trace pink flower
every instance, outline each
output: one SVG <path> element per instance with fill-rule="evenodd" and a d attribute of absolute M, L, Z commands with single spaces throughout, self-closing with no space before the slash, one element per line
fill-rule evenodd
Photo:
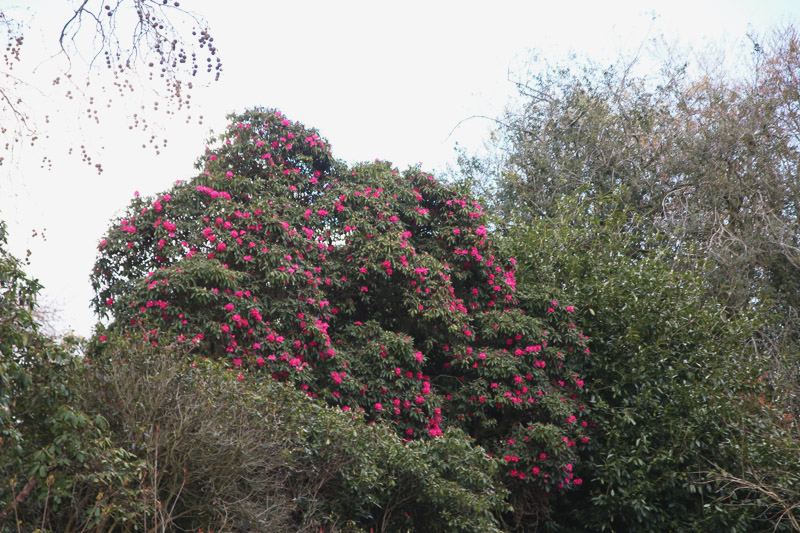
<path fill-rule="evenodd" d="M 382 411 L 383 407 L 381 403 L 379 401 L 377 404 L 376 402 L 374 406 L 376 411 Z"/>

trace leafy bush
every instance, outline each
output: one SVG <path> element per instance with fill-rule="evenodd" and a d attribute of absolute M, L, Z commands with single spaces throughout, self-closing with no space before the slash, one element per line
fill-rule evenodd
<path fill-rule="evenodd" d="M 26 276 L 19 262 L 5 250 L 5 226 L 0 222 L 0 481 L 0 530 L 29 531 L 36 527 L 43 530 L 72 531 L 105 531 L 109 522 L 130 520 L 138 511 L 137 501 L 132 498 L 141 466 L 129 452 L 111 445 L 106 420 L 80 409 L 76 383 L 85 378 L 85 361 L 77 355 L 78 344 L 69 339 L 59 343 L 41 334 L 33 314 L 40 285 Z"/>
<path fill-rule="evenodd" d="M 195 530 L 199 528 L 230 531 L 409 530 L 498 531 L 493 513 L 503 509 L 503 492 L 491 479 L 499 464 L 454 431 L 440 439 L 404 444 L 383 424 L 366 425 L 362 416 L 328 408 L 297 390 L 270 378 L 241 382 L 220 363 L 207 359 L 193 362 L 186 346 L 156 347 L 140 342 L 114 338 L 95 347 L 94 372 L 84 393 L 92 408 L 101 411 L 109 422 L 115 443 L 139 457 L 146 466 L 138 497 L 145 505 L 135 525 L 137 529 Z"/>
<path fill-rule="evenodd" d="M 623 209 L 608 209 L 621 203 L 624 194 L 606 198 L 562 200 L 557 206 L 557 216 L 510 228 L 511 242 L 519 260 L 520 285 L 538 295 L 549 290 L 555 298 L 567 294 L 577 307 L 576 314 L 591 338 L 591 350 L 578 369 L 588 379 L 587 402 L 600 429 L 593 445 L 576 470 L 586 481 L 579 491 L 561 498 L 553 514 L 562 530 L 733 531 L 771 530 L 783 517 L 769 513 L 765 495 L 745 488 L 732 493 L 732 485 L 718 482 L 722 473 L 742 472 L 753 464 L 770 464 L 780 438 L 761 439 L 775 429 L 773 412 L 764 405 L 763 358 L 753 350 L 750 336 L 758 324 L 758 314 L 732 313 L 721 300 L 707 294 L 707 266 L 693 263 L 688 256 L 677 255 L 663 235 L 649 233 L 640 217 Z M 524 292 L 519 296 L 524 305 L 535 308 L 535 302 L 527 303 Z M 797 452 L 788 448 L 780 455 L 786 458 Z M 587 512 L 567 513 L 578 506 Z"/>

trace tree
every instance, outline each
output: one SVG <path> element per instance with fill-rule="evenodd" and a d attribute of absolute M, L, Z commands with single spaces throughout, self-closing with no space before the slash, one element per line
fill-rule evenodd
<path fill-rule="evenodd" d="M 453 429 L 440 438 L 406 444 L 383 424 L 365 424 L 362 418 L 318 404 L 299 391 L 270 379 L 244 388 L 222 363 L 206 360 L 190 362 L 191 345 L 153 346 L 138 339 L 103 335 L 87 346 L 69 338 L 59 344 L 42 334 L 33 315 L 38 284 L 26 277 L 19 262 L 4 250 L 4 225 L 0 225 L 0 405 L 0 530 L 81 531 L 138 531 L 210 528 L 235 531 L 272 530 L 316 531 L 346 529 L 351 531 L 447 528 L 454 531 L 499 531 L 494 514 L 507 509 L 504 489 L 494 481 L 499 464 Z"/>
<path fill-rule="evenodd" d="M 571 307 L 548 301 L 540 315 L 525 314 L 516 301 L 515 260 L 505 257 L 487 228 L 481 205 L 416 168 L 400 174 L 384 161 L 347 167 L 333 158 L 327 141 L 316 131 L 290 121 L 274 110 L 256 109 L 231 118 L 230 125 L 198 163 L 201 175 L 154 198 L 134 198 L 126 216 L 115 222 L 101 243 L 93 277 L 96 312 L 112 317 L 112 331 L 144 326 L 152 343 L 192 342 L 203 355 L 228 362 L 244 384 L 269 379 L 293 383 L 313 398 L 346 411 L 364 412 L 367 421 L 387 424 L 405 440 L 435 439 L 452 427 L 505 464 L 503 482 L 512 488 L 515 526 L 525 528 L 547 508 L 546 494 L 581 483 L 572 472 L 578 450 L 588 442 L 586 415 L 581 404 L 582 379 L 569 368 L 586 355 L 585 340 L 573 323 Z"/>
<path fill-rule="evenodd" d="M 0 475 L 4 481 L 0 485 L 0 530 L 38 527 L 49 531 L 79 529 L 101 531 L 108 520 L 129 520 L 138 508 L 129 488 L 137 483 L 140 464 L 126 449 L 113 446 L 107 434 L 108 426 L 104 419 L 82 409 L 77 384 L 85 376 L 86 362 L 76 354 L 78 346 L 75 340 L 66 339 L 59 343 L 42 334 L 33 316 L 39 285 L 24 274 L 20 262 L 5 250 L 5 226 L 0 222 L 0 359 Z M 99 503 L 105 504 L 106 510 L 101 515 Z M 106 497 L 95 498 L 98 493 Z"/>
<path fill-rule="evenodd" d="M 796 169 L 798 129 L 796 105 L 797 34 L 791 26 L 763 40 L 752 36 L 755 50 L 750 58 L 741 58 L 744 74 L 730 74 L 710 58 L 694 64 L 675 56 L 663 61 L 659 75 L 637 75 L 635 62 L 619 62 L 609 67 L 548 68 L 527 82 L 520 82 L 521 107 L 509 111 L 498 130 L 499 144 L 506 153 L 498 179 L 500 210 L 526 219 L 555 216 L 553 209 L 559 199 L 579 194 L 597 198 L 622 189 L 628 197 L 621 199 L 625 206 L 652 223 L 652 228 L 670 237 L 679 254 L 696 250 L 698 263 L 706 256 L 714 260 L 713 291 L 737 310 L 746 307 L 755 292 L 776 300 L 785 311 L 797 308 L 798 229 Z"/>
<path fill-rule="evenodd" d="M 797 34 L 791 26 L 763 39 L 752 37 L 752 55 L 741 60 L 736 76 L 712 60 L 695 64 L 673 55 L 662 61 L 660 74 L 638 75 L 636 62 L 622 60 L 609 67 L 548 67 L 529 81 L 519 83 L 521 103 L 497 122 L 495 159 L 460 159 L 468 177 L 494 193 L 499 228 L 514 242 L 521 284 L 570 296 L 592 341 L 587 366 L 578 369 L 593 386 L 590 406 L 605 429 L 592 456 L 582 463 L 594 472 L 582 491 L 566 497 L 566 506 L 591 505 L 593 521 L 572 524 L 586 529 L 643 527 L 666 530 L 748 527 L 749 513 L 768 517 L 782 528 L 796 524 L 797 478 L 778 467 L 781 461 L 797 462 L 797 333 L 798 227 L 797 210 Z M 705 509 L 709 499 L 720 505 L 720 514 Z M 682 430 L 687 440 L 673 441 L 671 430 Z M 695 382 L 699 371 L 707 381 Z"/>

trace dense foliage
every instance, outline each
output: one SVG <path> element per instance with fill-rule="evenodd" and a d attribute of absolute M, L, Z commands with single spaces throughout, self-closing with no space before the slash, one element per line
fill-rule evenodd
<path fill-rule="evenodd" d="M 139 466 L 133 455 L 113 445 L 107 434 L 107 423 L 103 418 L 81 409 L 76 386 L 86 364 L 75 355 L 76 344 L 68 340 L 58 343 L 42 334 L 32 314 L 40 286 L 24 274 L 20 262 L 6 251 L 5 225 L 0 224 L 0 477 L 0 530 L 18 530 L 12 524 L 19 524 L 26 532 L 36 527 L 60 530 L 102 530 L 107 520 L 117 515 L 124 517 L 126 511 L 118 503 L 128 507 L 135 494 L 131 489 L 137 480 Z"/>
<path fill-rule="evenodd" d="M 492 240 L 481 205 L 416 168 L 401 174 L 382 161 L 347 168 L 332 158 L 327 142 L 318 133 L 286 119 L 277 111 L 256 109 L 231 118 L 231 124 L 199 164 L 201 175 L 154 198 L 135 198 L 126 216 L 114 224 L 101 244 L 93 280 L 97 289 L 96 310 L 113 316 L 112 331 L 144 326 L 152 343 L 183 342 L 196 345 L 200 354 L 227 362 L 245 384 L 266 378 L 293 383 L 313 398 L 346 411 L 364 412 L 367 420 L 388 423 L 402 439 L 437 438 L 450 427 L 504 462 L 519 524 L 527 514 L 536 519 L 547 506 L 543 494 L 582 482 L 572 472 L 579 448 L 589 441 L 588 425 L 579 395 L 584 382 L 569 368 L 586 355 L 585 339 L 570 318 L 574 308 L 549 301 L 540 314 L 527 314 L 517 304 L 514 260 L 503 255 Z"/>
<path fill-rule="evenodd" d="M 520 266 L 518 284 L 534 293 L 571 298 L 592 348 L 579 371 L 591 385 L 587 407 L 602 430 L 581 467 L 585 486 L 561 500 L 556 509 L 587 505 L 587 512 L 559 522 L 569 530 L 767 530 L 798 527 L 798 474 L 781 466 L 800 462 L 800 428 L 797 424 L 798 364 L 797 282 L 798 276 L 797 103 L 798 38 L 792 27 L 754 41 L 754 52 L 735 77 L 717 67 L 668 57 L 658 74 L 637 75 L 637 65 L 623 62 L 604 68 L 587 64 L 547 68 L 520 85 L 520 105 L 509 109 L 494 135 L 496 152 L 488 159 L 461 157 L 462 181 L 485 192 L 504 238 L 512 245 Z"/>
<path fill-rule="evenodd" d="M 84 392 L 88 407 L 107 418 L 116 443 L 134 451 L 144 466 L 137 504 L 141 509 L 128 526 L 117 521 L 114 526 L 138 529 L 249 531 L 390 530 L 437 530 L 432 524 L 444 524 L 451 531 L 499 531 L 493 513 L 503 509 L 504 491 L 492 481 L 498 465 L 450 431 L 440 439 L 404 444 L 382 424 L 367 425 L 362 418 L 329 408 L 272 379 L 243 386 L 223 364 L 209 360 L 193 361 L 187 346 L 155 347 L 139 341 L 112 339 L 96 346 L 90 385 Z"/>
<path fill-rule="evenodd" d="M 751 531 L 772 529 L 780 513 L 763 512 L 770 505 L 761 494 L 745 489 L 731 495 L 726 484 L 718 482 L 721 472 L 742 472 L 753 462 L 769 464 L 778 450 L 773 446 L 766 458 L 758 436 L 776 429 L 780 414 L 763 403 L 768 389 L 763 385 L 760 371 L 769 362 L 755 351 L 749 337 L 758 323 L 755 315 L 730 316 L 722 300 L 707 294 L 708 268 L 677 256 L 657 236 L 643 235 L 641 217 L 624 211 L 596 214 L 621 199 L 619 195 L 587 201 L 575 200 L 561 204 L 560 216 L 516 230 L 512 238 L 520 263 L 520 284 L 535 293 L 569 294 L 578 307 L 580 320 L 591 339 L 591 351 L 580 370 L 590 384 L 587 404 L 600 428 L 593 447 L 577 471 L 586 480 L 580 492 L 565 496 L 557 505 L 562 511 L 578 505 L 590 506 L 590 512 L 571 515 L 556 513 L 563 531 L 632 530 L 655 531 Z"/>

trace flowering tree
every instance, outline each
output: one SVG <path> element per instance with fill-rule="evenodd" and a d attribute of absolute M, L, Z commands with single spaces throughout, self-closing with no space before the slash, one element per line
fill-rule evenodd
<path fill-rule="evenodd" d="M 505 480 L 515 488 L 517 518 L 534 508 L 532 496 L 582 483 L 571 474 L 578 448 L 588 442 L 586 418 L 579 398 L 583 380 L 569 369 L 586 351 L 585 340 L 571 321 L 572 308 L 547 301 L 540 316 L 527 315 L 517 304 L 514 259 L 505 257 L 491 236 L 481 205 L 416 168 L 400 173 L 383 161 L 349 167 L 333 158 L 328 142 L 316 131 L 290 121 L 274 110 L 255 109 L 231 118 L 231 124 L 197 164 L 201 173 L 189 182 L 177 182 L 169 191 L 154 198 L 134 197 L 126 216 L 115 222 L 102 241 L 93 276 L 96 312 L 113 318 L 110 329 L 144 328 L 151 343 L 193 342 L 201 355 L 226 360 L 241 381 L 268 379 L 290 382 L 316 399 L 346 411 L 363 412 L 366 420 L 386 422 L 407 440 L 436 438 L 450 426 L 505 464 Z"/>

